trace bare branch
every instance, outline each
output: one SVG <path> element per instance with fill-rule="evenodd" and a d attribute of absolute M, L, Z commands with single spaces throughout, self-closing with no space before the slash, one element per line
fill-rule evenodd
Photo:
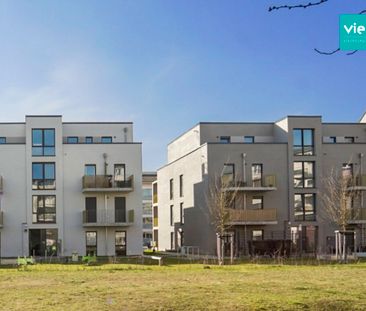
<path fill-rule="evenodd" d="M 307 4 L 290 5 L 286 5 L 276 6 L 269 7 L 269 12 L 273 11 L 271 10 L 287 9 L 302 8 L 306 8 L 314 6 L 317 6 L 329 1 L 330 0 L 321 0 L 317 2 L 310 2 Z"/>

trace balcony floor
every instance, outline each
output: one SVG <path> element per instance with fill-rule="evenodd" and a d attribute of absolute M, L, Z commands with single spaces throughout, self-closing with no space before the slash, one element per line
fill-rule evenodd
<path fill-rule="evenodd" d="M 82 191 L 82 193 L 90 193 L 101 192 L 105 193 L 120 192 L 126 192 L 124 193 L 132 192 L 133 190 L 133 188 L 83 188 Z"/>

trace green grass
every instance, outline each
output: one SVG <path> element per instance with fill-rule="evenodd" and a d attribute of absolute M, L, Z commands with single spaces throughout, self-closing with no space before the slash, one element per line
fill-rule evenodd
<path fill-rule="evenodd" d="M 254 264 L 249 263 L 231 266 L 206 266 L 199 264 L 186 264 L 162 266 L 126 264 L 87 266 L 81 265 L 61 265 L 57 264 L 28 266 L 23 268 L 0 268 L 0 310 L 224 310 L 366 310 L 366 263 L 343 265 L 288 265 Z"/>

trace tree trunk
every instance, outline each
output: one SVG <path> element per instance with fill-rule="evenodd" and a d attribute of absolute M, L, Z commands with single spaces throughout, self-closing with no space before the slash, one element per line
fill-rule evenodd
<path fill-rule="evenodd" d="M 221 239 L 218 233 L 217 236 L 217 253 L 218 261 L 219 265 L 222 265 L 221 252 Z"/>

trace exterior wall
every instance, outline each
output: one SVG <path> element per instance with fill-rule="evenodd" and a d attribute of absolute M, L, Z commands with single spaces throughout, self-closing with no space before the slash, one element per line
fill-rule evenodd
<path fill-rule="evenodd" d="M 3 190 L 0 194 L 0 209 L 3 213 L 3 226 L 0 226 L 0 257 L 6 257 L 29 256 L 29 232 L 33 229 L 58 229 L 58 255 L 69 256 L 74 252 L 84 255 L 86 242 L 85 231 L 98 231 L 98 255 L 114 255 L 115 241 L 114 231 L 126 231 L 127 241 L 127 255 L 142 254 L 142 213 L 141 209 L 142 195 L 142 169 L 141 144 L 133 142 L 132 123 L 62 123 L 62 116 L 26 116 L 26 123 L 0 123 L 0 137 L 6 137 L 6 144 L 0 144 L 0 174 L 3 178 Z M 104 159 L 103 154 L 107 154 L 107 174 L 113 175 L 113 164 L 122 163 L 126 164 L 126 177 L 133 174 L 133 192 L 110 192 L 82 193 L 82 180 L 85 164 L 96 164 L 98 174 L 104 175 Z M 121 227 L 83 227 L 82 213 L 85 209 L 85 200 L 86 196 L 97 196 L 97 209 L 104 208 L 107 202 L 107 208 L 114 216 L 114 196 L 126 196 L 126 210 L 134 210 L 134 220 L 133 224 Z M 56 223 L 49 224 L 43 223 L 33 223 L 32 214 L 32 195 L 56 195 Z M 32 190 L 32 166 L 33 162 L 55 162 L 56 180 L 56 190 Z M 40 129 L 49 128 L 55 129 L 55 156 L 32 156 L 32 132 L 34 128 Z M 65 144 L 65 136 L 92 137 L 112 136 L 113 143 L 107 144 L 101 144 L 96 141 L 92 144 L 85 144 L 80 139 L 78 144 Z"/>
<path fill-rule="evenodd" d="M 343 163 L 352 162 L 355 174 L 364 174 L 366 147 L 365 117 L 358 123 L 322 123 L 321 116 L 289 116 L 274 123 L 201 123 L 194 128 L 200 136 L 201 147 L 192 151 L 193 146 L 197 146 L 197 138 L 192 136 L 192 129 L 169 145 L 182 152 L 158 172 L 159 236 L 159 249 L 170 249 L 170 234 L 178 229 L 184 229 L 184 246 L 199 246 L 202 253 L 215 253 L 216 238 L 209 218 L 205 195 L 208 191 L 210 182 L 221 173 L 224 163 L 235 163 L 236 178 L 242 181 L 251 181 L 251 163 L 263 163 L 263 175 L 276 175 L 276 190 L 257 192 L 249 190 L 239 192 L 243 199 L 236 203 L 236 209 L 250 208 L 253 195 L 263 195 L 265 208 L 275 208 L 277 212 L 277 222 L 240 225 L 234 225 L 235 229 L 245 231 L 246 240 L 250 240 L 250 231 L 254 229 L 264 230 L 264 237 L 269 238 L 276 232 L 282 232 L 285 239 L 298 239 L 292 233 L 292 229 L 317 228 L 317 252 L 322 253 L 329 251 L 328 239 L 334 235 L 335 226 L 331 222 L 322 204 L 321 195 L 325 190 L 323 181 L 333 169 L 341 170 Z M 315 194 L 316 221 L 295 221 L 294 194 Z M 315 184 L 314 188 L 294 188 L 294 161 L 315 162 L 314 173 Z M 314 155 L 294 155 L 293 146 L 293 129 L 314 129 Z M 366 248 L 366 219 L 362 219 L 355 224 L 349 226 L 357 230 L 357 243 L 362 242 Z M 184 174 L 185 188 L 190 190 L 184 193 L 184 198 L 177 198 L 179 174 Z M 184 200 L 185 212 L 185 222 L 183 226 L 178 224 L 179 204 Z M 169 201 L 169 181 L 172 177 L 174 181 L 174 199 Z M 169 226 L 170 205 L 174 205 L 174 226 Z M 255 143 L 243 143 L 244 136 L 255 136 Z M 230 136 L 232 143 L 220 143 L 220 136 Z M 358 204 L 364 209 L 365 191 L 362 191 Z M 344 137 L 354 137 L 354 143 L 347 142 Z M 336 137 L 336 143 L 330 143 L 329 137 Z M 202 161 L 208 161 L 202 173 Z M 241 232 L 237 238 L 241 238 Z"/>
<path fill-rule="evenodd" d="M 143 230 L 143 246 L 148 247 L 152 246 L 153 236 L 153 226 L 152 191 L 152 184 L 156 179 L 156 172 L 144 172 L 142 178 L 143 184 L 142 182 L 143 192 L 142 210 Z M 144 235 L 150 235 L 152 238 L 144 238 Z M 146 224 L 143 223 L 145 219 Z"/>

